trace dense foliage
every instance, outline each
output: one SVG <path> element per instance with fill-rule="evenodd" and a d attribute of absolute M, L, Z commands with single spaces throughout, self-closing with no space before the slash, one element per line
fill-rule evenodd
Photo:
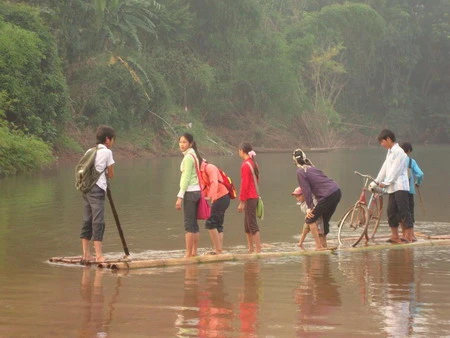
<path fill-rule="evenodd" d="M 70 117 L 66 108 L 67 100 L 67 89 L 56 47 L 55 39 L 39 16 L 39 12 L 28 7 L 4 4 L 0 6 L 0 90 L 3 94 L 0 108 L 6 116 L 7 121 L 24 130 L 46 141 L 51 141 L 56 137 L 58 126 Z"/>
<path fill-rule="evenodd" d="M 54 142 L 60 128 L 68 123 L 79 128 L 93 127 L 102 122 L 123 130 L 132 130 L 144 127 L 150 129 L 155 138 L 174 137 L 174 131 L 192 120 L 201 121 L 211 128 L 246 129 L 265 124 L 290 134 L 307 146 L 331 146 L 341 143 L 367 140 L 384 127 L 392 128 L 401 136 L 415 142 L 449 142 L 450 78 L 450 0 L 255 0 L 223 1 L 197 0 L 25 0 L 0 3 L 0 108 L 7 122 L 46 141 Z M 263 146 L 264 134 L 256 127 L 245 134 Z"/>
<path fill-rule="evenodd" d="M 12 129 L 5 125 L 5 123 L 0 121 L 0 177 L 22 173 L 29 174 L 52 162 L 53 160 L 52 151 L 50 146 L 34 136 L 25 134 L 21 131 Z"/>

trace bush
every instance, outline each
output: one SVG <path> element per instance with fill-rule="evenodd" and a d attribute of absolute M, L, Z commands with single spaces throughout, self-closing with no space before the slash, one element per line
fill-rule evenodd
<path fill-rule="evenodd" d="M 26 135 L 19 130 L 8 128 L 5 121 L 0 121 L 0 177 L 22 173 L 29 174 L 36 170 L 39 170 L 53 161 L 52 151 L 50 146 L 40 139 L 34 136 Z"/>

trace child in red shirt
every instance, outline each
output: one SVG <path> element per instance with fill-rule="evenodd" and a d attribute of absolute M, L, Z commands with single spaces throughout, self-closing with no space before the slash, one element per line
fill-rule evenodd
<path fill-rule="evenodd" d="M 256 176 L 256 181 L 259 182 L 259 168 L 254 158 L 256 154 L 253 150 L 251 144 L 247 142 L 243 142 L 239 148 L 239 155 L 243 160 L 241 167 L 241 182 L 239 200 L 240 198 L 240 203 L 238 207 L 238 212 L 244 212 L 244 227 L 247 238 L 249 254 L 255 252 L 260 253 L 261 249 L 260 230 L 257 223 L 256 211 L 258 199 L 259 198 L 255 184 L 255 180 L 252 173 Z"/>

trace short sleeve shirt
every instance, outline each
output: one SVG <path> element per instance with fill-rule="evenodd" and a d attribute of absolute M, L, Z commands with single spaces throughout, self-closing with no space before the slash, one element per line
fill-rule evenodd
<path fill-rule="evenodd" d="M 97 154 L 95 160 L 95 166 L 97 171 L 102 172 L 97 182 L 96 181 L 97 186 L 106 191 L 107 187 L 107 180 L 106 176 L 105 169 L 115 163 L 113 156 L 112 151 L 102 144 L 100 144 L 96 147 L 98 147 Z"/>

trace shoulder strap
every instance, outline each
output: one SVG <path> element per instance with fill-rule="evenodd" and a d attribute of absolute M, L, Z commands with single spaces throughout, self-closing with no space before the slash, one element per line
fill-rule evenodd
<path fill-rule="evenodd" d="M 259 187 L 257 182 L 255 173 L 252 165 L 248 162 L 246 162 L 250 168 L 253 176 L 254 182 L 258 196 L 260 195 L 259 191 Z"/>
<path fill-rule="evenodd" d="M 189 154 L 193 157 L 195 165 L 197 177 L 199 182 L 199 185 L 202 192 L 203 190 L 201 180 L 199 167 L 197 161 L 196 157 L 192 154 Z"/>
<path fill-rule="evenodd" d="M 410 156 L 409 159 L 407 173 L 408 178 L 409 180 L 412 176 L 412 160 Z"/>
<path fill-rule="evenodd" d="M 95 147 L 94 165 L 95 168 L 95 161 L 98 150 L 99 150 L 98 145 L 98 143 Z M 100 175 L 104 173 L 106 171 L 107 167 L 107 165 L 105 165 L 105 168 L 103 170 L 100 174 Z M 109 180 L 107 176 L 106 177 L 106 178 L 109 183 Z"/>

